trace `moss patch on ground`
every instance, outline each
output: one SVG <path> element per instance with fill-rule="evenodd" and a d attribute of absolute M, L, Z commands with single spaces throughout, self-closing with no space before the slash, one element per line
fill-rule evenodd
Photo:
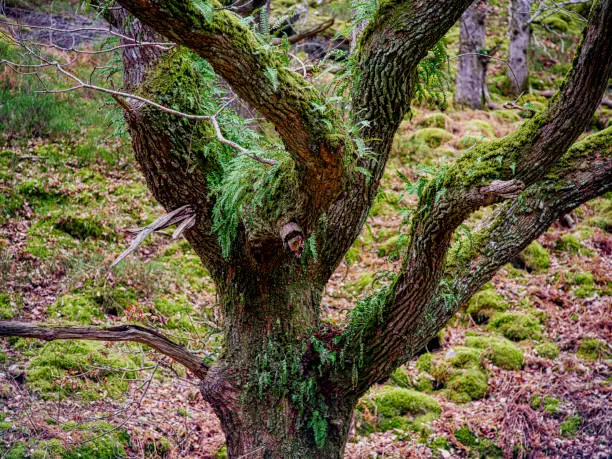
<path fill-rule="evenodd" d="M 517 341 L 536 338 L 540 336 L 542 332 L 541 325 L 537 319 L 529 315 L 521 313 L 501 313 L 493 316 L 489 323 L 489 328 L 494 329 L 510 340 Z"/>
<path fill-rule="evenodd" d="M 105 397 L 120 399 L 125 395 L 129 387 L 129 380 L 137 377 L 137 370 L 143 363 L 140 355 L 130 355 L 113 348 L 109 348 L 99 342 L 73 341 L 58 341 L 45 344 L 30 361 L 26 372 L 28 385 L 33 389 L 39 391 L 43 398 L 54 398 L 74 395 L 85 400 L 93 400 Z"/>

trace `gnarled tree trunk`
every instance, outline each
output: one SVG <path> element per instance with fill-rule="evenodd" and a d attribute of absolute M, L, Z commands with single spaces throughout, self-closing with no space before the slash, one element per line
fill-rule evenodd
<path fill-rule="evenodd" d="M 611 129 L 570 148 L 588 123 L 612 74 L 612 0 L 595 1 L 580 51 L 564 85 L 548 107 L 506 138 L 483 142 L 452 163 L 424 186 L 411 224 L 410 242 L 393 282 L 354 308 L 347 326 L 337 329 L 322 321 L 321 300 L 324 287 L 363 226 L 388 159 L 393 138 L 413 95 L 417 64 L 469 6 L 470 0 L 402 1 L 383 3 L 363 32 L 355 57 L 359 73 L 352 89 L 352 118 L 368 154 L 358 154 L 355 139 L 344 127 L 341 115 L 308 80 L 288 69 L 281 59 L 233 14 L 212 1 L 212 13 L 191 0 L 119 0 L 138 20 L 121 29 L 132 36 L 168 37 L 182 46 L 170 51 L 132 49 L 124 53 L 126 88 L 156 103 L 187 113 L 198 110 L 198 99 L 210 102 L 213 115 L 222 104 L 212 90 L 215 80 L 204 67 L 203 57 L 240 97 L 274 124 L 284 149 L 274 165 L 260 163 L 229 147 L 215 156 L 207 148 L 218 140 L 221 127 L 210 119 L 184 119 L 132 98 L 122 101 L 136 157 L 155 197 L 168 211 L 188 204 L 196 212 L 196 224 L 183 233 L 213 277 L 223 317 L 224 349 L 213 366 L 153 331 L 127 325 L 103 330 L 87 327 L 49 328 L 0 320 L 0 334 L 55 339 L 83 338 L 140 341 L 184 364 L 201 380 L 202 397 L 212 405 L 222 424 L 231 457 L 342 457 L 356 401 L 374 384 L 387 379 L 395 368 L 409 360 L 498 269 L 547 228 L 562 213 L 612 188 Z M 235 226 L 229 247 L 217 227 L 219 190 L 211 190 L 211 177 L 237 172 L 243 166 L 249 172 L 239 178 L 248 182 L 256 172 L 279 173 L 282 194 L 273 195 L 272 212 L 257 212 L 248 206 Z M 469 252 L 451 244 L 455 231 L 476 209 L 501 202 L 491 219 L 484 221 Z M 125 17 L 118 13 L 114 20 L 120 27 Z"/>

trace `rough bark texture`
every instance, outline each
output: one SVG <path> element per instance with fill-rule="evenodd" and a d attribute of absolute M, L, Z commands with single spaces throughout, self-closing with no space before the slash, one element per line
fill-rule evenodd
<path fill-rule="evenodd" d="M 247 222 L 240 222 L 230 254 L 224 254 L 215 230 L 212 211 L 217 196 L 209 189 L 209 176 L 222 170 L 219 158 L 206 153 L 206 146 L 216 138 L 209 121 L 186 120 L 128 100 L 124 106 L 136 158 L 155 197 L 168 211 L 187 204 L 196 211 L 197 223 L 184 234 L 214 279 L 224 320 L 224 350 L 212 367 L 200 372 L 197 358 L 180 357 L 201 380 L 202 395 L 215 409 L 227 438 L 229 457 L 342 457 L 356 400 L 374 383 L 386 379 L 396 367 L 413 356 L 446 322 L 456 309 L 508 259 L 541 233 L 558 215 L 611 188 L 610 131 L 584 141 L 565 154 L 589 122 L 612 73 L 612 0 L 595 2 L 583 42 L 568 78 L 548 107 L 506 138 L 482 143 L 433 177 L 423 191 L 412 224 L 410 242 L 399 273 L 391 285 L 356 308 L 346 329 L 336 329 L 322 322 L 320 303 L 328 279 L 362 228 L 377 190 L 397 128 L 410 106 L 417 64 L 469 6 L 470 0 L 420 0 L 383 2 L 354 49 L 359 68 L 352 89 L 352 117 L 371 154 L 356 158 L 353 141 L 340 124 L 341 114 L 307 80 L 283 67 L 276 54 L 244 25 L 237 16 L 212 1 L 207 10 L 199 0 L 119 0 L 140 21 L 121 28 L 128 34 L 163 34 L 183 46 L 171 51 L 124 54 L 126 87 L 158 103 L 191 113 L 198 98 L 214 97 L 194 63 L 203 56 L 240 96 L 274 124 L 296 169 L 298 179 L 291 183 L 291 213 L 267 224 L 272 229 L 260 237 Z M 478 234 L 478 245 L 467 254 L 451 244 L 456 228 L 478 208 L 505 201 Z M 65 334 L 65 329 L 56 336 L 88 338 L 89 330 Z M 28 335 L 48 339 L 49 331 L 29 328 Z M 18 333 L 0 322 L 0 336 Z M 98 331 L 94 339 L 118 338 Z M 269 78 L 271 68 L 276 69 L 277 82 Z M 114 17 L 120 27 L 124 15 Z M 168 349 L 157 347 L 160 352 L 172 355 Z M 312 245 L 301 253 L 306 240 Z M 513 199 L 522 192 L 523 201 Z"/>
<path fill-rule="evenodd" d="M 479 54 L 485 52 L 485 39 L 487 8 L 486 0 L 477 0 L 462 15 L 460 23 L 460 42 L 455 99 L 457 104 L 473 108 L 482 108 L 484 96 L 483 91 L 485 72 L 485 65 Z"/>
<path fill-rule="evenodd" d="M 510 20 L 509 25 L 509 64 L 508 76 L 510 80 L 511 93 L 518 94 L 528 89 L 529 81 L 528 58 L 528 52 L 531 32 L 529 23 L 532 0 L 511 0 L 509 8 L 509 16 Z"/>

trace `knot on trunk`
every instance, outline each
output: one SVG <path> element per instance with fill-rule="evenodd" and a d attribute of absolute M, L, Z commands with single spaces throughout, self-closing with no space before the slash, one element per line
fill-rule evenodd
<path fill-rule="evenodd" d="M 293 222 L 289 222 L 281 227 L 280 232 L 281 240 L 282 238 L 284 248 L 292 252 L 296 258 L 300 258 L 304 249 L 304 236 L 303 232 L 301 228 L 297 223 Z"/>
<path fill-rule="evenodd" d="M 519 196 L 525 187 L 523 181 L 513 179 L 508 181 L 501 181 L 497 180 L 493 181 L 487 185 L 480 188 L 479 190 L 483 203 L 487 204 L 495 202 L 498 198 L 509 199 L 513 199 Z"/>

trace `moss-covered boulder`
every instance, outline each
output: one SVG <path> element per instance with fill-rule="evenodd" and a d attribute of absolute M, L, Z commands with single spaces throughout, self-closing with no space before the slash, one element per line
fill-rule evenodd
<path fill-rule="evenodd" d="M 465 126 L 465 130 L 468 135 L 477 136 L 483 136 L 491 138 L 495 137 L 495 132 L 493 126 L 489 122 L 482 120 L 474 119 L 467 122 Z"/>
<path fill-rule="evenodd" d="M 493 316 L 489 323 L 489 327 L 497 331 L 507 338 L 514 341 L 537 338 L 541 333 L 541 326 L 538 320 L 532 316 L 521 313 L 501 313 Z"/>
<path fill-rule="evenodd" d="M 377 430 L 384 431 L 396 428 L 408 428 L 410 423 L 433 419 L 440 417 L 441 409 L 438 403 L 431 397 L 420 392 L 403 388 L 389 386 L 385 386 L 371 394 L 370 398 L 376 407 L 378 420 L 377 421 Z"/>
<path fill-rule="evenodd" d="M 536 241 L 533 241 L 528 247 L 524 249 L 520 256 L 520 257 L 528 271 L 538 272 L 542 272 L 550 267 L 550 255 L 544 247 Z"/>
<path fill-rule="evenodd" d="M 524 356 L 522 351 L 513 343 L 505 339 L 497 337 L 473 336 L 468 336 L 466 339 L 466 345 L 484 351 L 484 357 L 490 360 L 497 367 L 508 370 L 519 370 L 523 367 L 524 361 Z"/>
<path fill-rule="evenodd" d="M 436 127 L 432 127 L 430 128 L 425 128 L 415 131 L 409 139 L 409 145 L 416 148 L 421 147 L 425 145 L 432 149 L 439 147 L 443 143 L 452 139 L 452 134 L 444 129 Z"/>
<path fill-rule="evenodd" d="M 452 374 L 448 379 L 446 385 L 448 392 L 449 399 L 458 402 L 467 402 L 484 398 L 488 391 L 488 380 L 486 372 L 476 368 L 471 368 L 466 370 Z"/>
<path fill-rule="evenodd" d="M 467 312 L 477 324 L 482 324 L 488 322 L 493 315 L 497 313 L 506 311 L 509 306 L 501 295 L 497 293 L 492 286 L 487 286 L 475 294 L 470 300 L 467 307 Z"/>

